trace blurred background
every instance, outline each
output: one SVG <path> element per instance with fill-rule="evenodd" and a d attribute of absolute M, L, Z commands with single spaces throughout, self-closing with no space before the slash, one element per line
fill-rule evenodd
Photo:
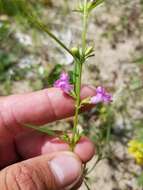
<path fill-rule="evenodd" d="M 143 183 L 142 166 L 137 164 L 133 158 L 128 152 L 128 142 L 134 138 L 138 134 L 143 134 L 143 39 L 143 0 L 106 0 L 104 4 L 98 7 L 92 15 L 90 20 L 88 34 L 88 43 L 95 46 L 95 56 L 88 61 L 84 70 L 83 79 L 83 83 L 96 86 L 103 85 L 113 93 L 114 101 L 111 106 L 104 106 L 100 109 L 96 108 L 87 113 L 83 114 L 80 118 L 80 126 L 85 129 L 87 135 L 91 137 L 99 151 L 101 150 L 106 158 L 99 162 L 95 169 L 91 172 L 89 181 L 91 190 L 97 190 L 101 189 L 108 190 L 141 190 Z M 20 15 L 16 7 L 9 1 L 5 0 L 2 8 L 0 0 L 0 96 L 18 93 L 23 93 L 50 87 L 63 70 L 71 71 L 72 67 L 72 57 L 67 54 L 58 47 L 45 33 L 34 28 L 24 17 Z M 29 2 L 40 16 L 41 20 L 69 47 L 73 47 L 81 42 L 81 34 L 82 28 L 80 14 L 73 11 L 79 1 L 61 0 L 30 0 Z M 52 124 L 58 128 L 66 127 L 70 128 L 72 124 L 71 121 L 63 121 Z M 95 160 L 88 164 L 90 168 Z M 85 189 L 84 184 L 80 190 Z"/>

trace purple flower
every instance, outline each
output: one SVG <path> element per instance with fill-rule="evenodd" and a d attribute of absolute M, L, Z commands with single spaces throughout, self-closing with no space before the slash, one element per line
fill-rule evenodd
<path fill-rule="evenodd" d="M 110 103 L 112 100 L 112 95 L 107 92 L 106 92 L 105 88 L 104 88 L 100 86 L 96 88 L 96 96 L 93 96 L 91 99 L 91 103 L 95 104 L 99 103 L 103 103 L 101 102 L 106 103 Z"/>
<path fill-rule="evenodd" d="M 66 93 L 70 93 L 71 90 L 73 90 L 73 85 L 71 85 L 69 79 L 70 81 L 69 75 L 67 73 L 63 72 L 64 73 L 61 73 L 60 77 L 56 82 L 55 80 L 54 87 L 59 88 L 62 90 Z"/>

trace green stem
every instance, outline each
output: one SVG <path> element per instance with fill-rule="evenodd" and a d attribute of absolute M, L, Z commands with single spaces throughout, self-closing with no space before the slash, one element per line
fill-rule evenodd
<path fill-rule="evenodd" d="M 87 27 L 88 22 L 87 21 L 88 17 L 87 4 L 87 0 L 84 0 L 84 8 L 83 21 L 83 25 L 82 40 L 82 49 L 83 55 L 84 55 L 86 47 L 86 41 Z"/>
<path fill-rule="evenodd" d="M 78 61 L 77 60 L 75 64 L 77 65 L 77 72 L 76 77 L 77 77 L 75 90 L 76 92 L 77 97 L 76 102 L 75 119 L 74 117 L 74 130 L 73 128 L 74 131 L 74 135 L 77 131 L 76 127 L 77 128 L 78 121 L 78 117 L 80 106 L 80 98 L 81 84 L 82 70 L 82 66 L 80 62 Z"/>
<path fill-rule="evenodd" d="M 106 142 L 106 143 L 108 146 L 110 141 L 111 135 L 111 130 L 112 126 L 109 124 L 107 127 Z"/>
<path fill-rule="evenodd" d="M 88 175 L 94 170 L 98 163 L 102 160 L 102 156 L 99 155 L 96 161 L 92 167 L 93 168 L 89 168 L 91 169 L 87 172 L 87 176 Z"/>
<path fill-rule="evenodd" d="M 88 190 L 90 190 L 90 188 L 85 180 L 84 179 L 84 183 L 87 189 Z"/>
<path fill-rule="evenodd" d="M 76 72 L 76 81 L 75 86 L 76 98 L 75 111 L 74 122 L 73 131 L 73 135 L 71 141 L 71 146 L 72 150 L 73 150 L 77 142 L 77 137 L 76 139 L 78 132 L 77 128 L 78 122 L 78 118 L 80 107 L 80 100 L 81 102 L 80 98 L 81 84 L 82 70 L 81 66 L 82 68 L 82 64 L 78 61 L 80 60 L 76 60 L 75 62 Z"/>
<path fill-rule="evenodd" d="M 81 87 L 82 71 L 82 66 L 85 61 L 85 57 L 86 41 L 87 25 L 88 12 L 87 7 L 87 0 L 84 1 L 84 7 L 83 20 L 83 24 L 82 41 L 82 56 L 80 60 L 75 60 L 76 74 L 75 87 L 75 91 L 77 96 L 76 103 L 76 107 L 74 119 L 74 124 L 73 131 L 72 144 L 71 142 L 72 149 L 73 149 L 77 142 L 75 141 L 79 138 L 76 138 L 78 134 L 78 129 L 77 129 L 79 113 L 80 109 L 80 104 L 81 100 L 80 97 Z"/>

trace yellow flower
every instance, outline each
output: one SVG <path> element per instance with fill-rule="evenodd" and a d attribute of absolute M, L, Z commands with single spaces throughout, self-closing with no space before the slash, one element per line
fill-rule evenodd
<path fill-rule="evenodd" d="M 128 144 L 128 152 L 134 157 L 136 161 L 139 165 L 143 165 L 143 143 L 136 140 L 131 140 Z"/>

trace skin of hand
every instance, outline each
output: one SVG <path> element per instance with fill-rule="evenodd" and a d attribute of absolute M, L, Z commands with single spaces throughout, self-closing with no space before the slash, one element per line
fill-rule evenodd
<path fill-rule="evenodd" d="M 93 143 L 86 137 L 82 137 L 76 146 L 73 153 L 70 150 L 69 145 L 62 141 L 56 137 L 49 137 L 48 135 L 32 131 L 22 125 L 26 124 L 41 125 L 68 117 L 73 116 L 74 112 L 74 100 L 65 94 L 59 89 L 55 88 L 52 88 L 26 94 L 14 95 L 0 98 L 0 190 L 37 190 L 78 189 L 82 181 L 83 164 L 88 162 L 93 156 L 95 151 Z M 86 86 L 82 88 L 81 94 L 81 98 L 95 95 L 95 90 Z"/>

